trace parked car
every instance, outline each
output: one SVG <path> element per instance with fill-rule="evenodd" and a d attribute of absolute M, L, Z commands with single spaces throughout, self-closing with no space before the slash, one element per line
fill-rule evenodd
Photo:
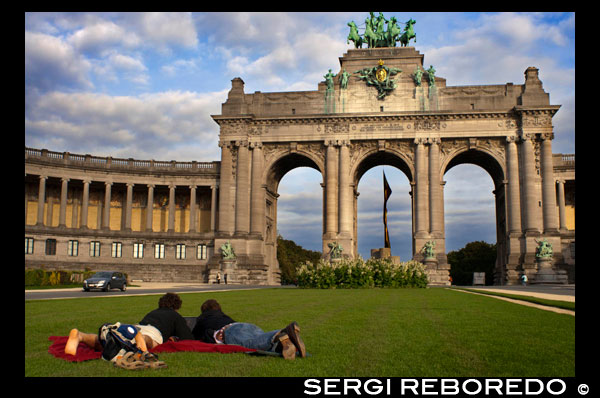
<path fill-rule="evenodd" d="M 124 274 L 120 272 L 110 271 L 101 271 L 96 273 L 91 277 L 83 281 L 83 291 L 89 291 L 92 289 L 101 289 L 102 291 L 106 291 L 117 288 L 121 290 L 121 291 L 125 291 L 127 287 L 127 282 L 126 278 Z"/>

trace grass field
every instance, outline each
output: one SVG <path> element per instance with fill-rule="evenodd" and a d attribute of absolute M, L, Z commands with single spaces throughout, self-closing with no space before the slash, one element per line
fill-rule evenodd
<path fill-rule="evenodd" d="M 103 322 L 137 323 L 148 311 L 156 308 L 159 296 L 137 296 L 25 302 L 25 376 L 243 376 L 394 377 L 458 377 L 469 376 L 492 377 L 569 377 L 575 375 L 575 317 L 568 315 L 558 314 L 487 297 L 439 288 L 423 289 L 367 289 L 345 290 L 278 289 L 180 294 L 184 303 L 179 313 L 185 316 L 197 316 L 202 302 L 209 298 L 217 298 L 226 313 L 236 320 L 258 324 L 266 331 L 281 328 L 293 320 L 298 322 L 310 357 L 289 362 L 277 357 L 257 357 L 244 354 L 188 353 L 166 353 L 159 356 L 168 364 L 168 368 L 159 370 L 129 371 L 112 367 L 108 362 L 100 360 L 72 363 L 55 358 L 47 353 L 50 335 L 67 335 L 71 328 L 76 327 L 83 331 L 95 332 Z"/>

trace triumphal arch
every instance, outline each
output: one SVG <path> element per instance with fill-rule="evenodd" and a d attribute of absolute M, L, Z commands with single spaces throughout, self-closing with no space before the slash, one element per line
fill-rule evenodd
<path fill-rule="evenodd" d="M 514 284 L 524 273 L 534 282 L 565 282 L 565 268 L 574 282 L 574 155 L 552 154 L 553 117 L 561 106 L 551 104 L 535 67 L 526 68 L 522 84 L 449 86 L 413 45 L 415 20 L 400 23 L 372 13 L 365 22 L 363 35 L 352 21 L 348 41 L 355 45 L 339 58 L 339 69 L 327 71 L 315 91 L 245 93 L 243 79 L 235 77 L 220 115 L 212 115 L 219 128 L 220 162 L 187 162 L 112 158 L 25 147 L 25 267 L 62 270 L 113 269 L 127 273 L 132 280 L 195 282 L 213 282 L 228 274 L 230 283 L 273 284 L 281 281 L 277 255 L 277 218 L 278 186 L 284 174 L 297 167 L 311 167 L 322 175 L 323 203 L 322 252 L 325 257 L 357 257 L 357 186 L 364 173 L 377 165 L 390 165 L 404 172 L 411 185 L 413 258 L 426 264 L 431 284 L 448 285 L 449 265 L 446 257 L 444 215 L 444 174 L 453 167 L 467 162 L 484 168 L 493 180 L 496 209 L 497 255 L 494 279 L 495 284 Z"/>
<path fill-rule="evenodd" d="M 423 55 L 405 39 L 414 37 L 413 20 L 408 21 L 401 37 L 396 21 L 388 22 L 388 34 L 379 29 L 379 41 L 376 37 L 376 18 L 372 15 L 373 29 L 367 29 L 364 36 L 358 35 L 352 22 L 350 38 L 355 45 L 339 58 L 339 69 L 325 74 L 316 91 L 245 93 L 243 79 L 235 77 L 220 115 L 212 115 L 220 127 L 221 164 L 219 185 L 218 224 L 214 248 L 230 242 L 236 253 L 238 267 L 266 271 L 269 283 L 275 281 L 279 271 L 276 254 L 278 184 L 286 173 L 297 167 L 309 167 L 321 172 L 323 192 L 323 252 L 326 257 L 332 242 L 341 245 L 344 257 L 357 257 L 357 187 L 363 173 L 380 164 L 394 166 L 404 172 L 410 182 L 413 214 L 413 259 L 424 261 L 422 249 L 429 242 L 435 242 L 435 258 L 427 263 L 432 284 L 448 284 L 449 269 L 445 247 L 444 212 L 444 174 L 453 167 L 465 163 L 475 164 L 486 170 L 494 181 L 498 254 L 494 278 L 496 284 L 514 284 L 523 273 L 535 279 L 538 268 L 536 250 L 541 240 L 557 248 L 561 247 L 552 151 L 553 130 L 552 119 L 561 106 L 551 104 L 535 66 L 524 70 L 524 84 L 501 84 L 462 86 L 447 85 L 446 79 L 437 75 L 434 66 L 425 64 Z M 553 259 L 555 265 L 562 262 L 561 252 L 556 250 Z M 213 269 L 217 269 L 218 256 L 214 256 Z M 550 275 L 547 280 L 558 281 L 558 277 Z M 549 272 L 561 273 L 552 267 Z"/>

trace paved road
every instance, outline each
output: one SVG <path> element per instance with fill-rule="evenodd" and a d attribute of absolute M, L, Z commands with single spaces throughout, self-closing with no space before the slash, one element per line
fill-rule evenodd
<path fill-rule="evenodd" d="M 139 295 L 162 294 L 169 292 L 183 293 L 190 292 L 219 291 L 257 289 L 274 288 L 286 288 L 287 286 L 242 285 L 226 284 L 201 284 L 179 283 L 149 283 L 143 282 L 127 288 L 125 292 L 115 289 L 107 292 L 97 291 L 84 292 L 81 288 L 65 289 L 31 290 L 25 290 L 25 300 L 48 299 L 82 298 L 99 297 L 109 297 Z"/>
<path fill-rule="evenodd" d="M 178 293 L 212 291 L 221 291 L 245 289 L 286 288 L 294 288 L 294 286 L 267 286 L 261 285 L 207 284 L 179 283 L 162 283 L 140 282 L 133 287 L 128 287 L 127 291 L 113 290 L 106 292 L 97 291 L 85 292 L 78 288 L 70 289 L 38 290 L 25 290 L 25 300 L 42 299 L 54 299 L 100 297 L 135 295 L 162 294 L 169 291 Z M 528 295 L 558 300 L 571 301 L 575 301 L 575 285 L 529 285 L 527 286 L 516 285 L 512 286 L 458 286 L 460 287 L 483 290 L 498 291 L 509 293 L 524 295 Z"/>

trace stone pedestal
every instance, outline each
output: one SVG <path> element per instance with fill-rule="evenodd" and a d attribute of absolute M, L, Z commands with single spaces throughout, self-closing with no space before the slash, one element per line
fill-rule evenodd
<path fill-rule="evenodd" d="M 429 270 L 435 270 L 437 269 L 438 261 L 435 257 L 427 257 L 423 259 L 423 264 L 424 264 L 426 269 Z"/>
<path fill-rule="evenodd" d="M 222 279 L 221 284 L 226 282 L 229 284 L 238 282 L 237 273 L 236 274 L 237 266 L 237 259 L 222 259 L 220 262 L 220 270 Z"/>
<path fill-rule="evenodd" d="M 395 264 L 400 264 L 400 257 L 398 256 L 392 256 L 391 253 L 391 248 L 381 248 L 377 249 L 371 249 L 371 258 L 378 259 L 389 259 Z"/>
<path fill-rule="evenodd" d="M 566 271 L 557 269 L 558 268 L 553 267 L 553 258 L 537 258 L 537 264 L 538 268 L 537 272 L 535 276 L 531 281 L 532 284 L 545 283 L 557 283 L 566 284 L 568 281 L 568 279 Z"/>

